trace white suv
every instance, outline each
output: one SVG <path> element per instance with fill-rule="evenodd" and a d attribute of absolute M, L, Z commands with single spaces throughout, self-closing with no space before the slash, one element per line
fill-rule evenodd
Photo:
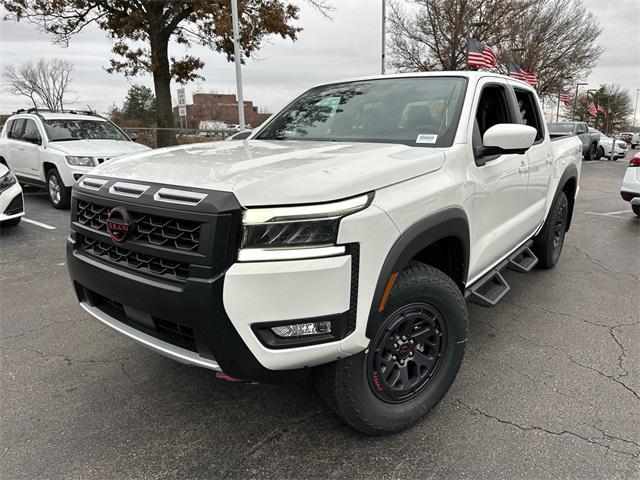
<path fill-rule="evenodd" d="M 146 146 L 133 142 L 123 131 L 110 121 L 92 112 L 78 112 L 74 111 L 54 112 L 31 109 L 26 111 L 21 110 L 8 119 L 0 135 L 0 163 L 8 165 L 21 183 L 48 187 L 50 201 L 55 208 L 69 208 L 70 190 L 74 182 L 94 167 L 106 160 L 120 155 L 147 150 Z"/>

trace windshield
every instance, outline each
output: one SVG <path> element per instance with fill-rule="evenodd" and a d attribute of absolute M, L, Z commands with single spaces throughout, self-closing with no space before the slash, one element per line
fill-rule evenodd
<path fill-rule="evenodd" d="M 326 85 L 308 91 L 292 103 L 261 131 L 255 138 L 271 140 L 315 140 L 399 143 L 415 146 L 451 146 L 456 131 L 466 87 L 466 79 L 459 77 L 416 77 L 412 78 L 394 78 Z"/>
<path fill-rule="evenodd" d="M 67 141 L 89 139 L 103 139 L 123 141 L 129 141 L 129 138 L 124 135 L 114 124 L 108 121 L 65 119 L 48 119 L 43 122 L 48 137 L 50 142 L 61 141 Z"/>
<path fill-rule="evenodd" d="M 555 133 L 573 133 L 575 124 L 571 123 L 549 123 L 548 126 L 549 131 Z"/>

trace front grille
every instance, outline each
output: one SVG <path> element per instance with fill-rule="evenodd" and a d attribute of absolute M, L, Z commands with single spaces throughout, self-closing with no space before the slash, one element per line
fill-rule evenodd
<path fill-rule="evenodd" d="M 79 235 L 78 239 L 80 248 L 88 253 L 113 263 L 149 273 L 162 276 L 168 276 L 183 280 L 189 276 L 190 265 L 188 263 L 180 262 L 145 254 L 121 247 L 111 243 L 107 243 L 94 239 Z"/>
<path fill-rule="evenodd" d="M 83 289 L 88 293 L 90 301 L 98 308 L 119 321 L 161 340 L 171 344 L 197 353 L 197 349 L 194 332 L 192 328 L 183 324 L 169 321 L 151 316 L 154 328 L 138 324 L 127 317 L 125 307 L 120 303 L 114 301 L 88 289 Z"/>
<path fill-rule="evenodd" d="M 23 203 L 23 198 L 21 194 L 14 197 L 5 209 L 4 214 L 8 215 L 12 215 L 17 214 L 23 212 L 24 208 Z"/>
<path fill-rule="evenodd" d="M 129 211 L 135 226 L 129 234 L 129 240 L 140 242 L 156 246 L 160 246 L 179 251 L 198 251 L 202 223 L 197 222 Z M 78 199 L 77 206 L 77 220 L 80 224 L 102 232 L 107 232 L 107 217 L 112 207 L 103 206 Z"/>

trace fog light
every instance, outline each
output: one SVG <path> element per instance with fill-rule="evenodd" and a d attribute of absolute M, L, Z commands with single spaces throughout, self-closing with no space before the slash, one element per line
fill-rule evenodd
<path fill-rule="evenodd" d="M 280 326 L 271 327 L 272 332 L 279 337 L 284 338 L 299 337 L 304 336 L 326 334 L 331 332 L 331 321 L 321 321 L 319 322 L 313 322 Z"/>

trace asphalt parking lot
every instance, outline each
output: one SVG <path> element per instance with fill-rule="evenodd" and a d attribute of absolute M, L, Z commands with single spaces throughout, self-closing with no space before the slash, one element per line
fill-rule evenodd
<path fill-rule="evenodd" d="M 466 357 L 457 380 L 441 404 L 416 426 L 395 436 L 367 438 L 346 427 L 329 412 L 308 386 L 273 386 L 222 382 L 207 370 L 183 366 L 154 353 L 104 327 L 81 310 L 73 296 L 67 274 L 64 251 L 69 213 L 51 209 L 44 194 L 30 190 L 26 195 L 27 218 L 56 228 L 50 229 L 23 221 L 18 227 L 4 230 L 0 237 L 0 351 L 2 360 L 0 394 L 0 477 L 8 479 L 50 479 L 373 478 L 470 479 L 639 479 L 640 471 L 640 222 L 617 193 L 628 161 L 584 163 L 579 200 L 562 258 L 556 269 L 525 274 L 506 273 L 513 289 L 494 310 L 470 305 L 470 330 Z"/>

